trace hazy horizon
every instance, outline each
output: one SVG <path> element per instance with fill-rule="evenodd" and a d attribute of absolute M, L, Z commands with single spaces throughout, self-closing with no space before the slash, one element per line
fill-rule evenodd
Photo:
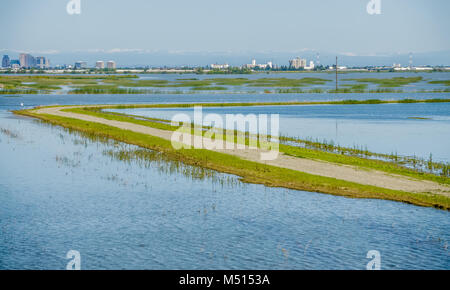
<path fill-rule="evenodd" d="M 450 65 L 450 38 L 446 35 L 450 20 L 446 15 L 450 8 L 450 1 L 436 0 L 431 4 L 424 0 L 381 0 L 381 15 L 369 15 L 365 9 L 369 0 L 334 1 L 330 0 L 313 1 L 283 0 L 278 1 L 256 0 L 236 1 L 193 0 L 188 2 L 180 0 L 160 1 L 136 0 L 127 1 L 111 0 L 81 1 L 81 14 L 68 15 L 66 7 L 70 0 L 4 0 L 2 4 L 0 54 L 11 54 L 13 59 L 22 52 L 50 57 L 52 64 L 68 64 L 78 60 L 85 60 L 92 63 L 99 59 L 115 59 L 119 66 L 153 65 L 207 65 L 211 63 L 226 63 L 237 65 L 250 62 L 251 58 L 256 58 L 258 63 L 272 61 L 280 65 L 286 65 L 289 58 L 299 56 L 314 60 L 316 53 L 320 53 L 322 64 L 331 64 L 335 55 L 340 55 L 344 65 L 352 66 L 367 65 L 390 65 L 394 62 L 408 65 L 409 53 L 414 54 L 414 65 Z"/>

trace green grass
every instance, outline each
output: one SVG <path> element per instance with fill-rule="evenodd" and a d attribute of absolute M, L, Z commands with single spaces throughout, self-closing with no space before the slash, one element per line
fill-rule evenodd
<path fill-rule="evenodd" d="M 430 84 L 442 84 L 448 86 L 450 86 L 450 80 L 440 80 L 438 81 L 429 81 Z"/>
<path fill-rule="evenodd" d="M 52 115 L 36 114 L 31 110 L 15 111 L 14 113 L 38 118 L 56 125 L 62 126 L 71 130 L 76 130 L 90 135 L 113 139 L 164 153 L 168 158 L 181 161 L 186 164 L 197 166 L 240 176 L 243 182 L 256 183 L 274 187 L 282 187 L 301 190 L 325 193 L 356 198 L 371 198 L 384 199 L 443 209 L 450 210 L 450 199 L 444 196 L 432 194 L 419 193 L 411 193 L 364 185 L 331 178 L 318 176 L 241 159 L 237 157 L 202 149 L 184 150 L 174 150 L 170 141 L 156 137 L 95 123 Z"/>
<path fill-rule="evenodd" d="M 370 83 L 377 84 L 382 88 L 401 87 L 412 83 L 416 83 L 421 81 L 424 79 L 421 77 L 395 77 L 390 79 L 372 78 L 350 79 L 344 79 L 344 81 L 355 81 L 359 83 Z"/>

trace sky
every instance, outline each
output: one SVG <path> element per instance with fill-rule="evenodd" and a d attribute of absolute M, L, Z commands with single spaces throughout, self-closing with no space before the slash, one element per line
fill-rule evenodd
<path fill-rule="evenodd" d="M 182 0 L 81 0 L 81 14 L 68 15 L 66 8 L 68 0 L 1 0 L 0 5 L 0 52 L 27 52 L 51 56 L 64 62 L 72 53 L 87 58 L 89 53 L 97 56 L 101 53 L 125 58 L 124 62 L 138 62 L 139 58 L 134 59 L 129 55 L 160 55 L 163 59 L 169 55 L 202 55 L 206 61 L 210 61 L 214 55 L 218 61 L 253 55 L 276 58 L 319 52 L 325 56 L 337 54 L 355 59 L 365 57 L 382 57 L 412 53 L 420 55 L 435 55 L 433 62 L 450 62 L 450 39 L 448 32 L 450 25 L 450 0 L 381 0 L 381 14 L 369 15 L 366 8 L 369 0 Z"/>

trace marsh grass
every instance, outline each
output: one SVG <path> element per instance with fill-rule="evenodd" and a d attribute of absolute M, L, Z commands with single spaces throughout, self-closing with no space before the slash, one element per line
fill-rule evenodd
<path fill-rule="evenodd" d="M 395 153 L 386 154 L 380 153 L 375 153 L 370 151 L 365 147 L 356 145 L 352 148 L 341 146 L 331 141 L 315 139 L 303 139 L 284 136 L 280 136 L 280 141 L 284 144 L 298 146 L 307 149 L 317 150 L 334 154 L 337 156 L 345 156 L 372 160 L 373 162 L 369 167 L 374 169 L 413 177 L 417 178 L 417 175 L 428 175 L 434 181 L 446 184 L 450 184 L 448 168 L 450 164 L 442 162 L 434 162 L 424 158 L 419 158 L 416 156 L 402 156 Z M 357 160 L 339 160 L 339 158 L 334 158 L 326 160 L 339 163 L 349 164 L 367 167 Z M 433 178 L 432 175 L 437 175 L 437 179 Z"/>
<path fill-rule="evenodd" d="M 434 84 L 442 84 L 448 86 L 450 86 L 450 80 L 440 80 L 436 81 L 430 81 L 427 83 Z"/>
<path fill-rule="evenodd" d="M 4 128 L 0 128 L 0 133 L 1 133 L 10 138 L 16 139 L 20 139 L 20 137 L 19 133 L 15 132 L 12 130 Z"/>
<path fill-rule="evenodd" d="M 226 87 L 216 86 L 212 86 L 210 87 L 195 87 L 191 88 L 191 90 L 200 91 L 209 91 L 213 90 L 214 91 L 218 91 L 227 90 L 227 88 Z"/>
<path fill-rule="evenodd" d="M 386 88 L 399 87 L 419 82 L 423 80 L 423 78 L 419 76 L 420 77 L 394 77 L 389 79 L 375 78 L 371 78 L 349 79 L 345 79 L 342 81 L 354 81 L 360 83 L 370 83 L 379 85 L 380 88 Z"/>
<path fill-rule="evenodd" d="M 238 179 L 232 176 L 220 173 L 214 170 L 213 170 L 199 166 L 188 165 L 179 160 L 171 158 L 160 152 L 141 148 L 130 148 L 126 149 L 114 149 L 104 150 L 103 154 L 110 157 L 115 160 L 125 162 L 131 165 L 136 165 L 142 168 L 154 168 L 159 172 L 165 174 L 180 174 L 189 179 L 194 180 L 208 180 L 215 184 L 219 184 L 222 186 L 231 186 L 235 187 L 242 183 Z"/>

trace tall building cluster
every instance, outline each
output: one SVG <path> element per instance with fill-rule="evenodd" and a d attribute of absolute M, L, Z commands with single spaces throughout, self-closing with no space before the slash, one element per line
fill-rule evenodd
<path fill-rule="evenodd" d="M 1 64 L 1 68 L 24 69 L 30 69 L 34 68 L 41 69 L 46 69 L 50 68 L 50 61 L 48 58 L 41 56 L 35 57 L 30 54 L 25 53 L 21 53 L 18 59 L 12 59 L 7 55 L 3 55 Z M 107 62 L 101 61 L 97 61 L 95 65 L 95 69 L 116 69 L 117 66 L 115 61 L 111 60 Z M 84 69 L 88 69 L 88 63 L 85 61 L 77 61 L 73 66 L 71 65 L 56 66 L 56 68 L 71 69 L 77 69 L 79 70 Z"/>
<path fill-rule="evenodd" d="M 289 66 L 292 68 L 296 69 L 305 68 L 307 64 L 307 60 L 299 57 L 298 57 L 289 61 Z"/>
<path fill-rule="evenodd" d="M 45 69 L 50 67 L 50 62 L 48 58 L 41 56 L 37 57 L 33 57 L 32 55 L 24 53 L 23 53 L 19 55 L 19 59 L 17 60 L 11 60 L 8 55 L 4 55 L 2 59 L 2 67 L 5 68 L 11 68 L 15 69 L 20 68 L 24 68 L 28 69 L 33 68 Z"/>

